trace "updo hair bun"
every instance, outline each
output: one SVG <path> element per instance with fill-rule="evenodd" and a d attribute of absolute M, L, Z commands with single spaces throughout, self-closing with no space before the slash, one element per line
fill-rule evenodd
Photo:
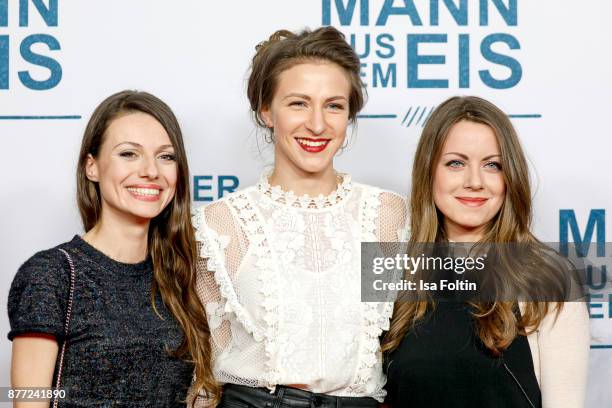
<path fill-rule="evenodd" d="M 292 32 L 288 30 L 280 29 L 273 33 L 268 39 L 261 42 L 255 46 L 255 50 L 258 52 L 263 48 L 265 48 L 273 44 L 281 41 L 285 39 L 297 36 Z"/>

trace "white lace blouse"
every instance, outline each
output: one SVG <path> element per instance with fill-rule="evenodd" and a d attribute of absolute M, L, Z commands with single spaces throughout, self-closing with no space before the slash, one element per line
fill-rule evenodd
<path fill-rule="evenodd" d="M 197 210 L 194 220 L 201 258 L 198 264 L 198 293 L 205 307 L 212 334 L 215 378 L 221 382 L 274 389 L 277 384 L 298 384 L 312 392 L 343 396 L 370 396 L 382 401 L 385 395 L 379 339 L 381 332 L 388 327 L 394 303 L 364 303 L 360 301 L 360 245 L 362 241 L 396 241 L 405 234 L 406 214 L 405 200 L 396 194 L 353 182 L 345 175 L 337 190 L 327 197 L 300 197 L 269 185 L 265 174 L 258 184 L 231 194 L 216 202 Z"/>

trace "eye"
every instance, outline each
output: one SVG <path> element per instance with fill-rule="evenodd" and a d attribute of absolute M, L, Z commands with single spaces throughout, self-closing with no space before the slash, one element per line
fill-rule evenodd
<path fill-rule="evenodd" d="M 487 168 L 493 169 L 499 171 L 502 169 L 501 164 L 498 162 L 490 161 L 492 162 L 489 162 L 485 163 L 484 167 Z"/>
<path fill-rule="evenodd" d="M 165 161 L 174 161 L 176 160 L 176 156 L 173 154 L 169 153 L 165 153 L 161 155 L 160 154 L 159 158 Z"/>
<path fill-rule="evenodd" d="M 330 108 L 334 110 L 344 110 L 344 106 L 343 104 L 335 103 L 331 103 L 327 106 Z"/>
<path fill-rule="evenodd" d="M 464 162 L 460 160 L 454 159 L 455 160 L 451 160 L 446 163 L 445 166 L 452 168 L 460 168 L 464 166 Z"/>
<path fill-rule="evenodd" d="M 289 103 L 289 106 L 298 107 L 305 107 L 306 105 L 307 104 L 303 101 L 293 101 Z"/>
<path fill-rule="evenodd" d="M 126 150 L 119 153 L 119 156 L 123 158 L 130 159 L 136 158 L 137 156 L 136 152 L 130 150 Z"/>

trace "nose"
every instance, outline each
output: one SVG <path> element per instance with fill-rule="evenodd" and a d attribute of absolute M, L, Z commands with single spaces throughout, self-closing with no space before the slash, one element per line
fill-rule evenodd
<path fill-rule="evenodd" d="M 322 108 L 314 108 L 310 111 L 308 119 L 306 123 L 306 126 L 310 132 L 314 135 L 321 135 L 325 131 L 326 127 L 324 112 Z"/>
<path fill-rule="evenodd" d="M 482 179 L 481 168 L 477 165 L 469 166 L 467 173 L 465 171 L 464 187 L 473 190 L 481 190 L 483 187 L 483 183 Z"/>
<path fill-rule="evenodd" d="M 141 164 L 139 174 L 142 177 L 150 179 L 156 179 L 159 173 L 158 169 L 158 165 L 155 157 L 144 157 Z"/>

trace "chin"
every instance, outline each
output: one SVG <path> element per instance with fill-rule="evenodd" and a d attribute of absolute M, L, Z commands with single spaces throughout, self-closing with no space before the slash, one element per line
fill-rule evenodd
<path fill-rule="evenodd" d="M 314 174 L 322 172 L 326 170 L 333 165 L 333 161 L 330 159 L 315 158 L 315 159 L 299 160 L 295 162 L 298 168 L 305 172 Z"/>
<path fill-rule="evenodd" d="M 142 211 L 138 212 L 133 212 L 132 214 L 134 218 L 139 220 L 143 222 L 147 222 L 150 221 L 156 217 L 161 213 L 159 212 L 145 212 Z"/>
<path fill-rule="evenodd" d="M 486 224 L 486 221 L 483 219 L 475 219 L 471 217 L 469 218 L 460 219 L 456 220 L 457 224 L 465 228 L 478 228 Z"/>
<path fill-rule="evenodd" d="M 300 169 L 305 173 L 312 174 L 310 175 L 315 175 L 324 172 L 324 170 L 328 167 L 324 166 L 300 166 Z"/>
<path fill-rule="evenodd" d="M 482 230 L 489 223 L 482 220 L 475 221 L 473 220 L 460 220 L 462 221 L 456 223 L 460 228 L 466 231 L 475 230 Z"/>
<path fill-rule="evenodd" d="M 134 218 L 139 219 L 145 221 L 149 221 L 154 218 L 161 214 L 162 210 L 158 207 L 154 208 L 144 208 L 130 208 L 129 211 Z"/>

